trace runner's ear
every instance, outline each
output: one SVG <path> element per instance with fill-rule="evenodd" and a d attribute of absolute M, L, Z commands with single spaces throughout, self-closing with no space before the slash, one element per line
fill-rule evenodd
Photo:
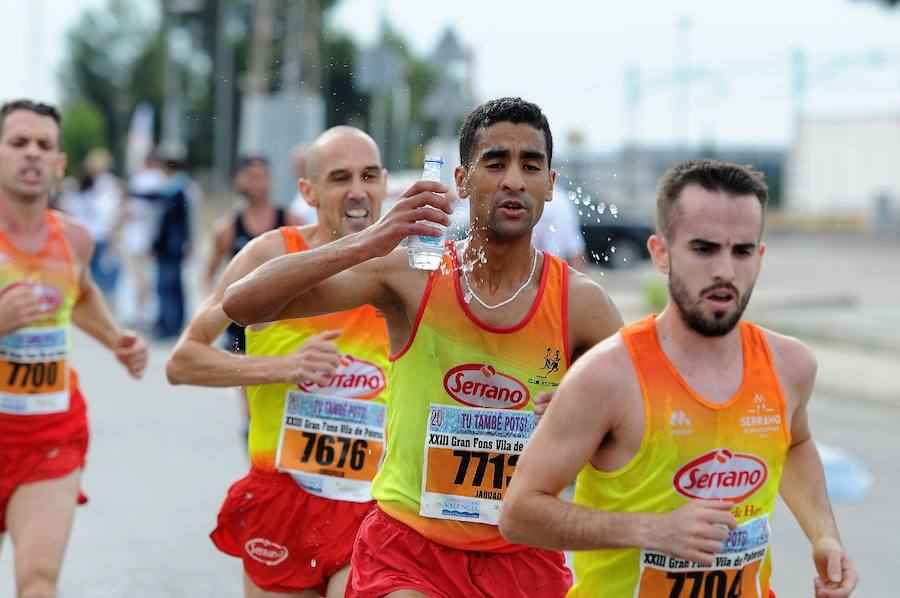
<path fill-rule="evenodd" d="M 58 156 L 54 171 L 54 175 L 56 180 L 61 180 L 64 176 L 66 167 L 68 162 L 68 158 L 66 154 L 61 151 Z"/>
<path fill-rule="evenodd" d="M 669 275 L 669 260 L 667 242 L 661 235 L 655 234 L 648 239 L 647 244 L 653 263 L 660 272 L 666 275 Z"/>
<path fill-rule="evenodd" d="M 467 198 L 469 194 L 466 185 L 468 178 L 468 170 L 461 165 L 454 168 L 454 179 L 458 196 L 462 199 Z"/>
<path fill-rule="evenodd" d="M 298 188 L 303 198 L 312 208 L 319 208 L 319 203 L 314 190 L 308 179 L 304 178 L 300 178 L 298 181 Z"/>

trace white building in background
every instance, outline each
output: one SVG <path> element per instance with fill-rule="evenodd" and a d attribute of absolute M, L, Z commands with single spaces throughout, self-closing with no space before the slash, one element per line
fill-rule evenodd
<path fill-rule="evenodd" d="M 860 217 L 875 225 L 884 224 L 883 219 L 895 219 L 900 199 L 900 115 L 834 119 L 800 119 L 794 142 L 789 151 L 786 167 L 785 207 L 788 212 L 801 216 Z"/>

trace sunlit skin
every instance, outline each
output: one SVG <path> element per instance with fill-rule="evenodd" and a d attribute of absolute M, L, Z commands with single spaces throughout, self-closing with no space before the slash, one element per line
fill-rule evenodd
<path fill-rule="evenodd" d="M 464 247 L 463 262 L 473 265 L 470 277 L 475 292 L 490 302 L 508 298 L 528 277 L 531 270 L 533 255 L 531 232 L 543 213 L 544 202 L 551 201 L 556 172 L 549 167 L 545 136 L 542 131 L 527 123 L 500 122 L 485 128 L 479 132 L 469 168 L 457 167 L 454 174 L 459 196 L 470 200 L 470 237 Z M 535 267 L 539 271 L 543 266 L 543 259 L 539 257 Z M 508 263 L 518 264 L 511 270 Z"/>
<path fill-rule="evenodd" d="M 271 183 L 271 176 L 269 167 L 263 161 L 254 161 L 247 165 L 239 171 L 235 177 L 235 188 L 242 194 L 252 203 L 262 203 L 268 200 Z"/>
<path fill-rule="evenodd" d="M 316 231 L 317 236 L 331 236 L 320 240 L 324 242 L 364 230 L 379 219 L 382 204 L 387 194 L 387 172 L 382 166 L 377 146 L 369 137 L 357 132 L 349 132 L 345 130 L 321 139 L 309 150 L 316 153 L 307 178 L 300 179 L 299 188 L 309 204 L 316 208 L 320 226 Z"/>
<path fill-rule="evenodd" d="M 556 172 L 549 168 L 545 137 L 542 131 L 527 123 L 500 122 L 481 130 L 470 167 L 466 169 L 461 166 L 456 169 L 455 178 L 459 196 L 470 200 L 470 216 L 473 235 L 492 241 L 518 240 L 524 236 L 526 242 L 530 242 L 530 232 L 543 213 L 543 204 L 551 199 Z"/>
<path fill-rule="evenodd" d="M 14 202 L 37 203 L 48 195 L 54 181 L 62 176 L 66 162 L 65 155 L 61 153 L 59 145 L 59 130 L 57 124 L 51 117 L 24 110 L 17 110 L 8 115 L 4 122 L 0 143 L 0 187 L 6 199 Z M 40 209 L 46 207 L 41 203 Z"/>
<path fill-rule="evenodd" d="M 735 196 L 719 191 L 711 192 L 696 184 L 685 186 L 679 197 L 672 238 L 655 235 L 648 242 L 656 268 L 669 277 L 671 301 L 661 317 L 665 321 L 673 308 L 688 328 L 704 336 L 722 336 L 731 331 L 740 319 L 761 268 L 766 245 L 760 241 L 763 224 L 763 211 L 756 195 Z"/>

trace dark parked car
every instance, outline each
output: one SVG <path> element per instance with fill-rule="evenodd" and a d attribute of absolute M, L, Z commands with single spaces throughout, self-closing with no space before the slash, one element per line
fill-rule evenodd
<path fill-rule="evenodd" d="M 646 224 L 618 216 L 604 215 L 599 222 L 583 223 L 581 229 L 585 240 L 587 256 L 591 261 L 604 267 L 617 268 L 629 268 L 650 257 L 647 247 L 647 240 L 656 231 L 653 227 Z"/>

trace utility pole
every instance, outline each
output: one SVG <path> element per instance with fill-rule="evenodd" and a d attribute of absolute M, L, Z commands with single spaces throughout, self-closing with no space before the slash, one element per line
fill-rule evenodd
<path fill-rule="evenodd" d="M 266 93 L 268 89 L 268 82 L 269 68 L 271 61 L 271 48 L 273 5 L 272 0 L 256 0 L 256 8 L 253 19 L 252 32 L 250 69 L 247 78 L 247 93 Z"/>
<path fill-rule="evenodd" d="M 692 23 L 690 17 L 682 16 L 677 19 L 676 30 L 675 50 L 673 54 L 675 61 L 672 73 L 673 105 L 672 113 L 673 123 L 673 146 L 677 147 L 680 143 L 687 147 L 689 141 L 690 128 L 689 123 L 690 113 L 689 109 L 691 81 L 690 74 L 690 64 L 689 41 Z"/>
<path fill-rule="evenodd" d="M 229 186 L 233 141 L 233 104 L 234 68 L 233 41 L 231 33 L 231 18 L 232 0 L 219 0 L 216 6 L 217 13 L 215 62 L 214 75 L 214 104 L 215 122 L 213 132 L 213 157 L 215 190 L 217 194 L 224 195 Z"/>

